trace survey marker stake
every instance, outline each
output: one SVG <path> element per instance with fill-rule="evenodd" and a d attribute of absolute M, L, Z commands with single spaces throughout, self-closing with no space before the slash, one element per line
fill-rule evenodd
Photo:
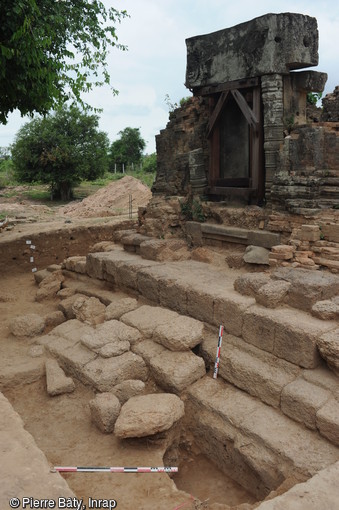
<path fill-rule="evenodd" d="M 215 364 L 214 369 L 213 378 L 216 379 L 217 379 L 218 372 L 219 368 L 220 356 L 221 351 L 222 339 L 224 327 L 223 325 L 220 325 L 219 332 L 218 344 L 217 348 Z"/>
<path fill-rule="evenodd" d="M 55 466 L 51 471 L 56 472 L 98 472 L 121 473 L 174 473 L 178 472 L 178 467 L 85 467 L 77 466 L 79 467 L 67 466 L 63 467 L 59 466 Z"/>

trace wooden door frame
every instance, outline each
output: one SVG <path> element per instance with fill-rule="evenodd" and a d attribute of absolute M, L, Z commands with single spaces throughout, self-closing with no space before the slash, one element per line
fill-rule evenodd
<path fill-rule="evenodd" d="M 207 136 L 210 142 L 210 155 L 209 184 L 208 193 L 212 195 L 238 195 L 254 202 L 261 203 L 264 197 L 263 139 L 262 115 L 260 82 L 258 78 L 251 79 L 232 82 L 214 87 L 205 87 L 199 91 L 201 95 L 208 95 L 210 98 L 210 103 L 211 113 L 208 128 Z M 234 179 L 234 185 L 230 181 L 221 186 L 216 184 L 220 177 L 220 125 L 219 121 L 225 106 L 231 96 L 241 111 L 249 127 L 250 153 L 250 174 L 247 187 L 240 179 Z M 251 89 L 253 96 L 253 106 L 251 109 L 239 89 Z"/>

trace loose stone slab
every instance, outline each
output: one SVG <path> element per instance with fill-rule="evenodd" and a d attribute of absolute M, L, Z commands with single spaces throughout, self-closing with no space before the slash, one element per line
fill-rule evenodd
<path fill-rule="evenodd" d="M 103 338 L 106 337 L 108 340 L 108 342 L 115 342 L 116 340 L 123 341 L 128 341 L 132 345 L 139 341 L 142 337 L 139 331 L 136 329 L 116 320 L 111 320 L 97 326 L 95 331 Z"/>
<path fill-rule="evenodd" d="M 119 356 L 124 353 L 130 350 L 130 343 L 127 341 L 118 341 L 117 339 L 117 341 L 109 343 L 100 348 L 98 352 L 101 357 L 105 358 L 109 358 L 117 356 Z"/>
<path fill-rule="evenodd" d="M 120 415 L 116 422 L 114 430 L 115 435 L 120 438 L 141 437 L 149 436 L 161 432 L 168 430 L 179 420 L 184 416 L 184 404 L 177 395 L 169 394 L 148 394 L 150 395 L 138 396 L 130 398 L 127 403 L 123 405 Z"/>
<path fill-rule="evenodd" d="M 263 286 L 267 284 L 271 281 L 269 275 L 265 273 L 248 273 L 250 274 L 245 274 L 238 277 L 236 279 L 234 282 L 234 289 L 238 292 L 243 295 L 251 296 L 255 296 L 259 289 Z"/>
<path fill-rule="evenodd" d="M 157 327 L 154 332 L 154 339 L 165 347 L 173 351 L 188 351 L 203 341 L 203 332 L 204 326 L 202 322 L 187 316 L 177 316 L 171 323 L 163 324 Z"/>
<path fill-rule="evenodd" d="M 281 281 L 271 281 L 260 288 L 255 296 L 256 301 L 260 304 L 268 308 L 275 308 L 278 306 L 283 304 L 286 296 L 291 285 L 289 282 Z"/>
<path fill-rule="evenodd" d="M 27 336 L 32 337 L 38 335 L 42 333 L 45 327 L 45 319 L 36 314 L 28 314 L 22 316 L 16 317 L 12 319 L 9 326 L 11 333 L 15 336 Z"/>
<path fill-rule="evenodd" d="M 176 312 L 164 308 L 145 305 L 133 311 L 127 313 L 122 316 L 121 319 L 124 323 L 135 328 L 136 328 L 144 334 L 152 336 L 154 332 L 157 327 L 167 323 L 170 323 L 179 316 Z"/>
<path fill-rule="evenodd" d="M 160 354 L 167 351 L 165 347 L 159 344 L 152 340 L 144 340 L 133 346 L 132 350 L 143 358 L 149 366 L 151 360 Z"/>
<path fill-rule="evenodd" d="M 138 306 L 138 301 L 134 298 L 123 298 L 113 302 L 105 309 L 105 320 L 119 319 L 124 314 L 136 309 Z"/>
<path fill-rule="evenodd" d="M 95 398 L 89 402 L 90 411 L 92 420 L 101 431 L 105 433 L 109 433 L 113 432 L 115 423 L 117 419 L 120 412 L 121 406 L 119 401 L 117 397 L 111 393 L 105 392 L 106 393 L 97 394 Z"/>
<path fill-rule="evenodd" d="M 145 383 L 140 380 L 127 380 L 117 385 L 112 389 L 112 393 L 118 398 L 121 404 L 123 404 L 132 397 L 137 396 L 145 390 Z"/>
<path fill-rule="evenodd" d="M 79 298 L 83 298 L 84 296 L 85 295 L 78 293 L 73 293 L 75 292 L 71 289 L 66 289 L 68 288 L 60 290 L 58 294 L 59 296 L 61 292 L 66 291 L 67 293 L 71 292 L 72 294 L 61 301 L 58 306 L 59 310 L 63 312 L 67 319 L 75 319 L 75 313 L 73 309 L 73 305 L 77 300 Z"/>
<path fill-rule="evenodd" d="M 50 273 L 40 282 L 38 290 L 36 294 L 36 301 L 41 301 L 47 299 L 54 298 L 59 290 L 61 289 L 61 285 L 65 278 L 63 275 L 61 270 L 57 270 L 57 271 Z"/>
<path fill-rule="evenodd" d="M 76 318 L 81 321 L 91 325 L 99 324 L 104 322 L 106 306 L 100 302 L 100 300 L 94 297 L 79 297 L 73 304 L 72 308 Z"/>
<path fill-rule="evenodd" d="M 143 359 L 139 356 L 131 352 L 127 352 L 120 356 L 104 359 L 100 357 L 88 363 L 82 368 L 81 373 L 82 378 L 96 388 L 99 392 L 106 392 L 112 390 L 113 387 L 122 382 L 134 378 L 146 381 L 148 376 L 148 370 Z"/>
<path fill-rule="evenodd" d="M 180 393 L 193 383 L 205 375 L 206 371 L 203 359 L 193 354 L 191 351 L 187 352 L 173 352 L 168 350 L 150 360 L 151 372 L 157 384 L 161 387 L 168 391 L 172 391 L 176 393 Z"/>
<path fill-rule="evenodd" d="M 66 393 L 74 392 L 75 386 L 74 382 L 71 377 L 67 377 L 62 369 L 58 364 L 56 360 L 52 359 L 46 361 L 46 373 L 47 393 L 51 396 L 55 396 L 60 395 Z"/>
<path fill-rule="evenodd" d="M 75 319 L 73 319 L 65 322 L 54 328 L 51 332 L 54 335 L 62 337 L 72 342 L 73 344 L 80 341 L 84 335 L 93 331 L 92 327 L 79 321 Z"/>

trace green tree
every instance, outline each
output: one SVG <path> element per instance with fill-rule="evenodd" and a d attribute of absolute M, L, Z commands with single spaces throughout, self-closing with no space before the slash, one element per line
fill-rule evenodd
<path fill-rule="evenodd" d="M 2 0 L 0 12 L 0 122 L 6 124 L 8 113 L 18 108 L 22 115 L 36 113 L 45 114 L 70 99 L 74 102 L 86 106 L 80 95 L 106 83 L 111 83 L 107 65 L 107 57 L 109 48 L 114 46 L 120 49 L 127 49 L 118 43 L 115 25 L 127 15 L 126 11 L 119 11 L 113 8 L 106 9 L 101 0 Z"/>
<path fill-rule="evenodd" d="M 151 173 L 156 173 L 157 167 L 157 153 L 153 153 L 148 155 L 148 154 L 144 156 L 142 163 L 142 169 L 144 172 Z"/>
<path fill-rule="evenodd" d="M 119 132 L 120 138 L 113 142 L 111 146 L 110 157 L 110 169 L 114 171 L 115 164 L 120 165 L 124 164 L 125 167 L 137 164 L 141 161 L 143 152 L 146 145 L 145 140 L 141 136 L 139 128 L 126 127 L 125 129 Z"/>
<path fill-rule="evenodd" d="M 108 169 L 108 157 L 109 141 L 106 133 L 98 131 L 98 116 L 82 112 L 76 106 L 68 109 L 64 107 L 52 115 L 42 118 L 37 118 L 26 124 L 19 130 L 12 148 L 12 156 L 17 178 L 21 182 L 40 182 L 50 184 L 52 197 L 67 200 L 71 199 L 73 195 L 73 187 L 80 183 L 82 179 L 92 180 L 104 174 Z"/>

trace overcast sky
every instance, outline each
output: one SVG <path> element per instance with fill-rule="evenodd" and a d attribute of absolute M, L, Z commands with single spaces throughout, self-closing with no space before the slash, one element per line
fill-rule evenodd
<path fill-rule="evenodd" d="M 90 94 L 90 104 L 104 109 L 100 117 L 100 129 L 107 132 L 111 142 L 118 137 L 118 132 L 128 126 L 140 128 L 142 137 L 147 141 L 146 152 L 150 153 L 155 151 L 155 135 L 166 126 L 168 119 L 168 107 L 164 101 L 167 93 L 172 103 L 179 102 L 182 97 L 187 97 L 191 93 L 184 87 L 186 62 L 186 52 L 185 39 L 229 27 L 267 13 L 294 12 L 317 17 L 319 32 L 319 66 L 313 69 L 328 73 L 328 81 L 324 93 L 332 92 L 335 86 L 339 84 L 338 46 L 339 38 L 339 2 L 332 0 L 246 0 L 232 2 L 225 0 L 103 0 L 104 5 L 127 10 L 131 18 L 123 20 L 117 31 L 120 42 L 128 46 L 128 52 L 113 50 L 109 57 L 109 67 L 113 86 L 121 92 L 113 98 L 109 89 L 100 88 Z M 19 128 L 29 119 L 20 117 L 20 113 L 15 112 L 9 118 L 8 124 L 0 127 L 0 146 L 7 146 L 12 143 Z"/>

